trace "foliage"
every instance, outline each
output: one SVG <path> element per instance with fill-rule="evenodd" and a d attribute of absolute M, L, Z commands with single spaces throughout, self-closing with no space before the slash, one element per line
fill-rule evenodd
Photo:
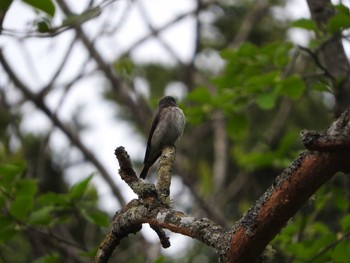
<path fill-rule="evenodd" d="M 37 179 L 26 178 L 26 164 L 22 161 L 13 161 L 0 164 L 0 203 L 1 209 L 0 220 L 1 224 L 0 235 L 0 252 L 2 259 L 6 262 L 22 262 L 29 259 L 35 262 L 57 262 L 64 260 L 64 255 L 55 253 L 57 244 L 61 242 L 70 243 L 78 248 L 82 252 L 86 250 L 79 239 L 73 240 L 66 236 L 60 236 L 55 232 L 59 232 L 59 228 L 64 227 L 71 228 L 79 222 L 85 224 L 90 228 L 94 226 L 105 227 L 109 225 L 110 218 L 107 214 L 100 211 L 96 208 L 96 195 L 93 189 L 89 188 L 89 183 L 92 178 L 92 175 L 74 185 L 67 193 L 56 193 L 52 192 L 40 193 Z M 49 251 L 47 255 L 41 253 L 36 256 L 31 254 L 29 250 L 26 252 L 16 253 L 20 247 L 27 247 L 28 249 L 33 245 L 30 243 L 31 236 L 38 239 L 35 244 L 48 247 L 44 248 L 36 248 L 36 250 Z M 42 235 L 47 235 L 50 241 L 46 243 L 41 243 Z"/>
<path fill-rule="evenodd" d="M 295 262 L 347 262 L 349 255 L 349 226 L 348 203 L 346 197 L 346 193 L 342 186 L 343 180 L 336 178 L 330 185 L 324 186 L 319 190 L 313 199 L 285 228 L 273 241 L 274 246 L 281 252 L 286 253 L 287 257 Z"/>

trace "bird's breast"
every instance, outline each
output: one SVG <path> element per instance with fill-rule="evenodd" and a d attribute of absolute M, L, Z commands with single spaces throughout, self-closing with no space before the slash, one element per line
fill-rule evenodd
<path fill-rule="evenodd" d="M 184 129 L 185 123 L 185 117 L 182 110 L 177 107 L 168 107 L 162 114 L 162 115 L 152 137 L 152 144 L 159 145 L 170 145 L 175 143 L 178 138 L 182 135 Z"/>

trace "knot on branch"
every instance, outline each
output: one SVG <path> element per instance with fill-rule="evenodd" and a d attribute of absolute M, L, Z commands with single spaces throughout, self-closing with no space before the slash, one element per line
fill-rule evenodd
<path fill-rule="evenodd" d="M 308 150 L 323 152 L 327 152 L 348 151 L 350 150 L 350 110 L 347 110 L 324 132 L 320 132 L 304 130 L 301 133 L 301 138 L 304 145 Z"/>
<path fill-rule="evenodd" d="M 171 172 L 175 157 L 175 146 L 168 146 L 163 149 L 158 170 L 158 180 L 156 186 L 139 179 L 132 167 L 131 161 L 129 156 L 123 147 L 119 147 L 114 151 L 120 165 L 119 173 L 121 177 L 138 196 L 138 199 L 133 199 L 122 209 L 117 212 L 114 216 L 111 229 L 101 244 L 95 256 L 95 263 L 102 263 L 107 262 L 114 249 L 120 242 L 122 238 L 126 237 L 130 234 L 140 231 L 143 223 L 148 223 L 158 236 L 162 247 L 166 248 L 170 246 L 170 242 L 163 229 L 167 229 L 202 241 L 208 245 L 217 248 L 220 256 L 226 255 L 227 249 L 226 245 L 229 241 L 230 237 L 230 232 L 218 225 L 208 219 L 198 219 L 186 216 L 181 212 L 174 210 L 170 205 L 169 191 L 171 180 Z"/>
<path fill-rule="evenodd" d="M 115 150 L 115 155 L 120 165 L 119 174 L 122 180 L 126 182 L 128 185 L 138 197 L 138 199 L 131 200 L 125 207 L 117 212 L 113 219 L 112 229 L 101 244 L 95 258 L 95 262 L 107 262 L 113 250 L 119 243 L 122 238 L 127 237 L 131 232 L 135 234 L 142 229 L 142 223 L 149 223 L 151 227 L 159 237 L 162 247 L 166 248 L 170 247 L 169 239 L 166 235 L 164 230 L 159 225 L 152 223 L 152 218 L 157 218 L 157 214 L 160 209 L 170 209 L 170 198 L 169 198 L 171 179 L 171 173 L 175 157 L 175 146 L 168 146 L 163 149 L 158 170 L 157 185 L 150 184 L 138 178 L 132 166 L 130 157 L 122 145 Z"/>
<path fill-rule="evenodd" d="M 119 173 L 121 177 L 129 186 L 139 198 L 147 203 L 151 202 L 156 203 L 161 200 L 164 205 L 170 206 L 170 199 L 169 199 L 171 180 L 171 174 L 173 166 L 175 159 L 175 154 L 176 150 L 175 146 L 168 146 L 163 148 L 158 169 L 157 176 L 157 182 L 156 187 L 152 184 L 146 182 L 138 178 L 132 166 L 130 157 L 122 146 L 115 149 L 115 154 L 120 166 Z"/>

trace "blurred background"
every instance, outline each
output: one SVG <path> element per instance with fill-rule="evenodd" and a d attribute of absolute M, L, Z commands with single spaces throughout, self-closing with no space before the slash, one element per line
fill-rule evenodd
<path fill-rule="evenodd" d="M 264 192 L 274 179 L 303 149 L 298 136 L 302 129 L 324 130 L 334 118 L 335 102 L 332 83 L 312 54 L 326 40 L 314 38 L 317 34 L 306 1 L 194 0 L 129 0 L 82 0 L 78 1 L 56 0 L 1 0 L 0 12 L 0 262 L 89 262 L 107 231 L 113 214 L 136 196 L 119 177 L 114 148 L 124 146 L 133 161 L 135 170 L 139 173 L 145 152 L 147 135 L 158 100 L 165 95 L 174 95 L 186 116 L 187 122 L 184 134 L 177 145 L 176 163 L 172 180 L 171 195 L 177 209 L 195 217 L 206 217 L 229 228 Z M 348 198 L 350 185 L 346 178 L 338 176 L 320 190 L 271 244 L 269 258 L 271 262 L 317 262 L 346 262 L 350 224 Z M 155 233 L 144 225 L 141 233 L 127 238 L 117 247 L 110 262 L 217 262 L 215 251 L 199 242 L 177 234 L 169 233 L 172 246 L 168 249 L 162 249 Z M 335 2 L 337 10 L 349 17 L 349 1 Z M 156 164 L 146 180 L 155 183 Z M 347 47 L 347 39 L 342 43 Z"/>

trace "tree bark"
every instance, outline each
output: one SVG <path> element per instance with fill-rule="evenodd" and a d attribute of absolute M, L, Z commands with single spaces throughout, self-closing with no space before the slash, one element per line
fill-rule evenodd
<path fill-rule="evenodd" d="M 132 168 L 131 161 L 124 148 L 120 147 L 115 151 L 120 165 L 119 173 L 121 177 L 140 198 L 132 200 L 123 210 L 117 212 L 112 224 L 112 229 L 100 246 L 94 262 L 107 262 L 115 246 L 119 244 L 120 240 L 129 234 L 138 232 L 144 223 L 151 224 L 159 236 L 163 247 L 169 246 L 168 240 L 161 229 L 165 229 L 194 238 L 214 248 L 219 256 L 220 262 L 257 262 L 269 242 L 278 234 L 288 221 L 322 185 L 339 171 L 346 173 L 350 171 L 350 109 L 341 115 L 323 134 L 312 131 L 303 131 L 301 134 L 304 145 L 310 150 L 301 153 L 297 159 L 275 179 L 273 183 L 257 202 L 254 206 L 250 208 L 232 228 L 228 230 L 206 218 L 200 219 L 187 216 L 181 212 L 173 209 L 167 199 L 161 198 L 161 194 L 155 186 L 139 179 Z M 161 158 L 168 158 L 171 148 L 165 148 Z M 172 162 L 175 156 L 171 154 Z"/>
<path fill-rule="evenodd" d="M 336 102 L 335 109 L 335 116 L 337 117 L 349 107 L 350 103 L 350 65 L 343 46 L 341 31 L 330 38 L 320 46 L 320 50 L 319 51 L 323 61 L 325 69 L 326 69 L 328 74 L 332 77 Z M 329 35 L 326 25 L 329 18 L 335 14 L 335 11 L 330 0 L 307 0 L 312 19 L 315 21 L 323 35 Z"/>

